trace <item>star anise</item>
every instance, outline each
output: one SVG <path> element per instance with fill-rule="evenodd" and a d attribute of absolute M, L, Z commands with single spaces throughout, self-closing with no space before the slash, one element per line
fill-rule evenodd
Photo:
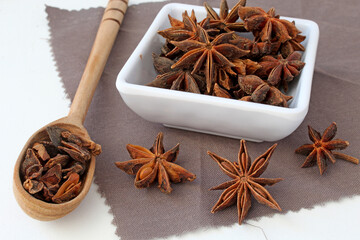
<path fill-rule="evenodd" d="M 294 78 L 300 74 L 300 70 L 304 67 L 305 63 L 301 61 L 301 54 L 298 52 L 292 52 L 285 60 L 280 53 L 276 58 L 269 56 L 265 56 L 261 59 L 259 63 L 262 67 L 255 74 L 265 79 L 267 78 L 268 83 L 274 86 L 282 85 L 285 92 L 288 90 L 288 82 L 291 82 Z"/>
<path fill-rule="evenodd" d="M 192 74 L 198 72 L 205 63 L 205 75 L 206 81 L 207 93 L 211 93 L 213 88 L 214 80 L 214 70 L 215 64 L 221 67 L 225 67 L 227 66 L 234 67 L 235 65 L 231 63 L 231 59 L 239 58 L 247 54 L 250 51 L 243 50 L 227 42 L 231 39 L 234 32 L 225 33 L 218 35 L 215 39 L 210 42 L 208 33 L 201 27 L 199 25 L 199 41 L 191 40 L 186 40 L 178 42 L 172 41 L 171 43 L 186 53 L 171 67 L 174 68 L 186 68 L 193 67 Z"/>
<path fill-rule="evenodd" d="M 191 74 L 189 70 L 183 69 L 171 69 L 171 67 L 175 62 L 165 57 L 160 57 L 153 53 L 154 65 L 155 69 L 161 74 L 156 77 L 153 81 L 148 84 L 148 86 L 164 88 L 175 90 L 179 90 L 196 93 L 200 93 L 205 91 L 205 80 L 200 76 L 196 74 Z"/>
<path fill-rule="evenodd" d="M 283 19 L 279 19 L 279 15 L 275 15 L 275 9 L 271 8 L 267 13 L 262 9 L 258 7 L 244 7 L 240 6 L 238 9 L 238 13 L 240 17 L 244 22 L 244 25 L 247 30 L 253 32 L 255 38 L 261 40 L 262 42 L 271 41 L 273 42 L 278 41 L 282 43 L 296 36 L 300 31 L 296 28 L 294 24 L 288 21 Z"/>
<path fill-rule="evenodd" d="M 126 146 L 128 151 L 133 160 L 122 162 L 115 162 L 116 166 L 128 174 L 132 175 L 136 175 L 135 180 L 135 187 L 140 188 L 146 188 L 157 179 L 158 183 L 158 188 L 165 193 L 171 193 L 172 189 L 169 182 L 177 183 L 187 181 L 193 181 L 197 176 L 176 164 L 173 163 L 177 158 L 179 151 L 179 144 L 166 152 L 165 151 L 163 145 L 163 134 L 161 131 L 157 136 L 151 149 L 149 150 L 140 146 L 129 144 Z"/>
<path fill-rule="evenodd" d="M 310 126 L 308 126 L 308 131 L 309 137 L 313 144 L 306 144 L 301 146 L 295 150 L 295 153 L 306 155 L 308 155 L 305 161 L 301 167 L 305 168 L 313 166 L 317 163 L 321 175 L 324 173 L 327 167 L 327 160 L 332 161 L 330 162 L 335 163 L 335 158 L 342 159 L 359 165 L 359 159 L 345 154 L 333 151 L 337 149 L 340 150 L 347 148 L 350 142 L 340 139 L 333 140 L 336 134 L 337 130 L 337 126 L 334 121 L 323 133 L 322 135 L 317 131 Z"/>
<path fill-rule="evenodd" d="M 169 14 L 168 16 L 172 27 L 164 30 L 158 31 L 158 35 L 159 34 L 168 40 L 173 41 L 180 41 L 188 39 L 195 40 L 198 38 L 197 27 L 196 19 L 194 11 L 193 10 L 190 17 L 187 12 L 186 10 L 183 14 L 183 20 L 182 22 L 174 18 L 172 18 Z M 173 57 L 179 53 L 180 49 L 176 47 L 171 50 L 172 51 L 167 52 L 165 56 L 169 57 Z"/>
<path fill-rule="evenodd" d="M 261 65 L 258 63 L 249 59 L 236 59 L 231 62 L 235 65 L 233 68 L 237 73 L 244 76 L 245 75 L 251 75 L 261 68 Z"/>
<path fill-rule="evenodd" d="M 232 8 L 230 12 L 229 11 L 228 5 L 226 0 L 221 0 L 220 7 L 220 15 L 217 14 L 210 5 L 206 2 L 204 2 L 204 5 L 207 12 L 208 17 L 210 18 L 210 27 L 213 28 L 217 28 L 223 31 L 227 32 L 236 31 L 241 32 L 245 32 L 246 30 L 244 27 L 244 23 L 240 22 L 235 22 L 239 19 L 238 10 L 239 6 L 245 6 L 246 2 L 246 0 L 241 0 Z"/>
<path fill-rule="evenodd" d="M 269 42 L 271 41 L 262 42 L 258 40 L 253 41 L 247 38 L 239 36 L 237 36 L 230 40 L 229 42 L 242 49 L 250 51 L 248 55 L 245 56 L 245 57 L 253 60 L 257 60 L 266 55 L 269 55 L 273 53 L 276 54 L 278 51 L 281 45 L 281 43 L 277 42 Z"/>
<path fill-rule="evenodd" d="M 228 90 L 226 90 L 220 86 L 218 85 L 220 84 L 215 83 L 214 88 L 213 95 L 216 96 L 226 98 L 232 98 L 232 96 L 226 91 Z"/>
<path fill-rule="evenodd" d="M 169 14 L 169 19 L 172 27 L 164 30 L 158 31 L 158 35 L 159 34 L 169 41 L 195 40 L 198 40 L 199 37 L 197 20 L 195 16 L 194 10 L 193 9 L 190 17 L 186 11 L 182 14 L 183 20 L 182 22 L 173 18 Z M 219 33 L 219 30 L 214 29 L 210 27 L 210 19 L 207 18 L 198 24 L 203 28 L 211 35 L 215 35 Z M 171 58 L 176 56 L 182 51 L 176 46 L 170 50 L 166 52 L 165 56 Z"/>
<path fill-rule="evenodd" d="M 305 51 L 305 47 L 301 44 L 300 43 L 305 40 L 306 37 L 302 35 L 299 34 L 295 37 L 293 37 L 285 42 L 281 44 L 280 51 L 280 52 L 284 58 L 286 58 L 292 53 L 296 51 Z"/>
<path fill-rule="evenodd" d="M 238 162 L 234 162 L 234 163 L 211 152 L 207 152 L 217 163 L 222 171 L 227 175 L 233 179 L 210 189 L 213 190 L 220 190 L 225 189 L 211 211 L 213 213 L 226 208 L 236 203 L 238 210 L 238 221 L 240 225 L 244 220 L 251 206 L 251 194 L 260 203 L 281 211 L 281 209 L 277 202 L 271 196 L 264 186 L 268 185 L 270 186 L 283 180 L 282 178 L 259 178 L 266 169 L 269 163 L 271 156 L 277 145 L 276 143 L 263 154 L 256 158 L 252 164 L 245 144 L 245 140 L 240 140 L 240 148 L 238 156 Z"/>
<path fill-rule="evenodd" d="M 254 102 L 263 103 L 271 105 L 278 106 L 288 107 L 288 101 L 293 98 L 284 94 L 279 90 L 275 87 L 270 85 L 257 76 L 253 75 L 248 75 L 246 76 L 239 76 L 238 81 L 240 87 L 244 92 L 251 96 L 245 96 L 239 100 Z"/>

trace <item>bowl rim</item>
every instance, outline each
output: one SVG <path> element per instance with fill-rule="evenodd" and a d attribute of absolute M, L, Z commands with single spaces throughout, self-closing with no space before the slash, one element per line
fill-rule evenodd
<path fill-rule="evenodd" d="M 146 47 L 146 43 L 158 29 L 160 24 L 166 19 L 171 10 L 176 9 L 181 9 L 185 10 L 192 7 L 195 11 L 204 11 L 203 6 L 178 3 L 168 3 L 162 7 L 141 40 L 120 71 L 117 77 L 116 84 L 118 91 L 122 94 L 128 94 L 133 95 L 134 93 L 149 97 L 154 95 L 158 98 L 163 98 L 167 99 L 178 100 L 203 104 L 211 104 L 216 106 L 248 111 L 259 112 L 263 112 L 271 114 L 279 113 L 289 115 L 297 115 L 301 113 L 307 113 L 309 105 L 317 49 L 319 37 L 319 29 L 318 24 L 313 21 L 305 19 L 281 16 L 279 18 L 298 22 L 302 25 L 306 25 L 309 30 L 309 36 L 307 36 L 307 41 L 306 55 L 303 61 L 306 63 L 301 73 L 303 75 L 297 80 L 300 81 L 304 77 L 306 78 L 299 87 L 297 98 L 298 98 L 297 106 L 289 108 L 256 103 L 243 101 L 235 101 L 232 99 L 221 98 L 208 95 L 191 93 L 187 92 L 153 87 L 127 82 L 126 80 L 131 74 L 132 67 L 138 60 L 138 56 L 142 55 L 142 50 Z M 220 9 L 214 8 L 215 12 Z"/>

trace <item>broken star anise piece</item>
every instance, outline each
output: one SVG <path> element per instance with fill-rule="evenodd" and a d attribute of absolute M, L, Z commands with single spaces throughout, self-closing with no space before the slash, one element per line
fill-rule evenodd
<path fill-rule="evenodd" d="M 238 162 L 232 162 L 209 151 L 207 152 L 210 156 L 219 166 L 224 173 L 233 179 L 212 188 L 209 190 L 221 190 L 225 189 L 211 211 L 213 213 L 226 208 L 236 203 L 238 210 L 238 221 L 240 225 L 245 218 L 251 206 L 251 194 L 260 203 L 268 206 L 274 209 L 281 211 L 280 207 L 264 186 L 268 185 L 271 186 L 283 180 L 282 178 L 259 178 L 266 169 L 269 163 L 272 154 L 277 145 L 276 143 L 263 154 L 256 158 L 252 164 L 245 144 L 245 140 L 240 140 L 240 148 L 238 156 Z"/>
<path fill-rule="evenodd" d="M 350 156 L 345 154 L 333 151 L 337 149 L 340 150 L 344 149 L 349 146 L 349 142 L 344 140 L 338 139 L 332 139 L 335 137 L 337 130 L 337 126 L 334 121 L 323 133 L 322 135 L 310 126 L 308 126 L 308 131 L 309 137 L 313 144 L 306 144 L 301 146 L 295 150 L 295 153 L 306 155 L 308 156 L 305 161 L 301 167 L 305 168 L 310 167 L 317 164 L 321 175 L 324 173 L 327 167 L 327 160 L 332 161 L 330 162 L 335 163 L 335 158 L 341 159 L 357 164 L 359 163 L 359 159 Z"/>
<path fill-rule="evenodd" d="M 206 2 L 204 4 L 207 14 L 210 19 L 210 27 L 213 28 L 217 28 L 223 31 L 227 32 L 236 31 L 241 32 L 245 32 L 246 30 L 244 26 L 244 23 L 240 22 L 235 22 L 239 19 L 238 10 L 239 6 L 245 6 L 246 2 L 246 0 L 241 0 L 232 8 L 230 12 L 229 11 L 228 5 L 226 0 L 221 0 L 220 7 L 220 14 L 218 15 L 210 5 Z"/>
<path fill-rule="evenodd" d="M 298 52 L 292 52 L 285 60 L 280 53 L 276 58 L 270 56 L 266 56 L 261 59 L 259 63 L 261 67 L 255 74 L 265 79 L 267 78 L 267 82 L 273 86 L 281 85 L 286 93 L 288 89 L 288 82 L 291 82 L 294 78 L 300 74 L 300 70 L 305 66 L 305 63 L 301 61 L 301 54 Z"/>
<path fill-rule="evenodd" d="M 35 194 L 39 192 L 44 188 L 44 184 L 40 181 L 28 179 L 23 183 L 24 190 L 25 189 L 31 194 Z"/>
<path fill-rule="evenodd" d="M 81 182 L 79 182 L 80 176 L 76 173 L 71 173 L 67 180 L 62 184 L 56 193 L 52 198 L 52 201 L 56 203 L 62 203 L 70 200 L 77 196 L 80 191 Z"/>
<path fill-rule="evenodd" d="M 20 166 L 20 176 L 25 190 L 34 197 L 40 200 L 51 203 L 62 203 L 70 200 L 79 194 L 81 187 L 81 183 L 79 179 L 84 177 L 91 158 L 101 153 L 101 146 L 90 139 L 82 135 L 78 135 L 66 129 L 57 126 L 47 127 L 48 140 L 35 142 L 31 148 L 27 149 L 26 155 Z"/>
<path fill-rule="evenodd" d="M 192 73 L 197 73 L 204 64 L 205 62 L 205 73 L 207 93 L 211 94 L 214 83 L 214 70 L 215 64 L 221 67 L 225 67 L 227 66 L 232 67 L 236 66 L 229 60 L 242 57 L 249 53 L 249 51 L 241 49 L 233 45 L 228 43 L 234 33 L 234 32 L 225 33 L 218 35 L 215 39 L 210 42 L 209 35 L 203 28 L 199 26 L 199 41 L 191 40 L 186 40 L 178 42 L 170 42 L 186 53 L 171 67 L 174 68 L 186 68 L 193 67 Z"/>
<path fill-rule="evenodd" d="M 140 146 L 129 144 L 126 146 L 128 151 L 133 160 L 122 162 L 116 162 L 115 165 L 128 174 L 132 175 L 136 175 L 135 180 L 135 187 L 140 188 L 146 188 L 157 179 L 158 183 L 158 188 L 165 193 L 171 193 L 172 189 L 169 182 L 177 183 L 187 181 L 193 181 L 197 176 L 176 164 L 173 163 L 177 158 L 179 151 L 179 144 L 166 152 L 165 151 L 163 145 L 163 133 L 160 131 L 155 140 L 153 146 L 150 150 Z"/>

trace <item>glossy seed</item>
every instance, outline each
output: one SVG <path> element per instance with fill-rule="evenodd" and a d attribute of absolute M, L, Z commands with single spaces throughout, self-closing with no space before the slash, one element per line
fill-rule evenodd
<path fill-rule="evenodd" d="M 150 167 L 145 167 L 140 173 L 140 177 L 139 175 L 140 180 L 144 179 L 145 178 L 151 173 L 153 169 Z"/>

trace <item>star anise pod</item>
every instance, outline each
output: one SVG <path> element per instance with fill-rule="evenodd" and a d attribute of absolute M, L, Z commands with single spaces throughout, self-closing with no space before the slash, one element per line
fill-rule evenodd
<path fill-rule="evenodd" d="M 300 31 L 296 28 L 294 24 L 288 21 L 283 19 L 279 19 L 279 15 L 275 15 L 275 9 L 271 8 L 267 13 L 262 9 L 258 7 L 244 7 L 240 6 L 238 9 L 238 13 L 240 17 L 244 22 L 244 25 L 247 30 L 253 32 L 256 40 L 260 40 L 263 42 L 269 41 L 273 42 L 278 41 L 282 43 L 289 40 L 293 37 L 297 36 Z"/>
<path fill-rule="evenodd" d="M 195 16 L 194 10 L 193 9 L 190 17 L 186 11 L 182 14 L 183 18 L 182 22 L 173 18 L 169 14 L 169 19 L 172 27 L 164 30 L 158 31 L 158 35 L 159 34 L 169 41 L 195 40 L 198 40 L 199 37 L 197 20 Z M 204 19 L 199 25 L 204 28 L 207 32 L 211 34 L 211 35 L 218 34 L 219 31 L 210 27 L 209 19 Z M 172 58 L 177 55 L 182 51 L 176 46 L 169 51 L 168 50 L 165 56 Z"/>
<path fill-rule="evenodd" d="M 239 58 L 247 54 L 250 51 L 243 50 L 233 45 L 228 43 L 234 33 L 234 32 L 225 33 L 218 35 L 215 39 L 210 42 L 209 35 L 203 28 L 199 26 L 199 41 L 191 40 L 186 40 L 178 42 L 172 41 L 171 43 L 186 53 L 171 67 L 174 68 L 186 68 L 193 67 L 192 74 L 198 72 L 205 63 L 205 75 L 206 81 L 207 93 L 211 93 L 213 88 L 214 80 L 214 69 L 215 65 L 222 67 L 230 66 L 228 67 L 234 67 L 230 60 L 233 59 Z"/>
<path fill-rule="evenodd" d="M 265 56 L 261 59 L 259 63 L 262 67 L 262 68 L 258 70 L 255 74 L 262 78 L 267 79 L 267 82 L 273 86 L 277 86 L 281 85 L 286 93 L 288 89 L 288 82 L 291 82 L 294 78 L 300 74 L 300 70 L 305 66 L 305 63 L 301 61 L 301 54 L 298 52 L 292 52 L 288 57 L 284 59 L 280 53 L 277 58 L 270 56 Z"/>
<path fill-rule="evenodd" d="M 310 167 L 317 164 L 321 175 L 324 173 L 327 167 L 327 160 L 332 161 L 330 162 L 335 163 L 335 158 L 341 159 L 357 164 L 359 163 L 359 159 L 345 154 L 333 151 L 337 149 L 340 150 L 347 148 L 350 142 L 340 139 L 332 139 L 335 137 L 337 130 L 337 126 L 334 121 L 323 133 L 322 135 L 317 131 L 310 126 L 308 126 L 308 131 L 309 137 L 313 144 L 306 144 L 301 146 L 295 150 L 295 153 L 306 155 L 308 155 L 305 161 L 301 167 L 305 168 Z"/>
<path fill-rule="evenodd" d="M 226 0 L 221 0 L 220 7 L 220 12 L 219 16 L 207 2 L 204 2 L 204 5 L 207 12 L 207 14 L 210 19 L 210 27 L 213 28 L 217 28 L 221 30 L 222 31 L 229 32 L 233 31 L 244 32 L 247 30 L 244 27 L 244 23 L 240 22 L 235 22 L 239 19 L 238 10 L 239 6 L 245 6 L 246 4 L 246 0 L 241 0 L 232 8 L 230 12 L 229 11 L 228 5 Z"/>
<path fill-rule="evenodd" d="M 293 37 L 285 42 L 281 44 L 280 51 L 281 55 L 282 53 L 283 58 L 287 58 L 290 54 L 296 51 L 305 51 L 305 47 L 300 43 L 305 40 L 306 37 L 302 35 L 299 34 L 295 37 Z"/>
<path fill-rule="evenodd" d="M 284 94 L 279 90 L 275 87 L 270 85 L 257 76 L 253 75 L 248 75 L 246 76 L 239 76 L 238 81 L 240 87 L 244 92 L 251 96 L 246 96 L 240 99 L 240 100 L 253 102 L 269 104 L 270 105 L 288 107 L 288 101 L 293 98 Z"/>
<path fill-rule="evenodd" d="M 169 14 L 168 16 L 172 27 L 164 30 L 158 31 L 158 33 L 166 39 L 170 41 L 180 41 L 188 39 L 190 39 L 194 40 L 198 38 L 197 27 L 196 19 L 194 11 L 193 10 L 190 17 L 188 14 L 186 10 L 183 14 L 183 20 L 182 22 L 174 18 L 172 18 Z M 176 47 L 174 47 L 174 48 L 167 52 L 165 56 L 169 57 L 173 57 L 180 53 L 180 49 Z"/>
<path fill-rule="evenodd" d="M 225 66 L 223 67 L 215 67 L 215 73 L 214 80 L 215 78 L 215 83 L 219 84 L 221 87 L 227 90 L 233 90 L 237 88 L 238 88 L 237 79 L 238 74 L 241 75 L 249 75 L 254 74 L 257 70 L 261 68 L 261 67 L 258 63 L 253 61 L 249 59 L 235 59 L 231 61 L 234 65 L 234 67 Z"/>
<path fill-rule="evenodd" d="M 158 187 L 163 193 L 171 193 L 172 189 L 169 182 L 177 183 L 187 181 L 193 181 L 197 176 L 176 164 L 173 163 L 177 158 L 179 151 L 179 144 L 166 152 L 165 151 L 163 145 L 163 134 L 161 131 L 157 136 L 151 149 L 149 150 L 140 146 L 129 144 L 126 146 L 128 151 L 133 160 L 122 162 L 115 162 L 116 166 L 128 174 L 132 175 L 136 175 L 135 180 L 135 187 L 140 188 L 146 188 L 157 179 L 159 184 Z"/>
<path fill-rule="evenodd" d="M 173 60 L 153 54 L 154 64 L 155 69 L 161 74 L 157 76 L 154 80 L 146 85 L 148 86 L 164 88 L 175 90 L 179 90 L 196 93 L 200 93 L 205 91 L 205 80 L 200 76 L 196 74 L 191 74 L 189 70 L 183 69 L 171 69 L 171 66 L 175 63 Z"/>
<path fill-rule="evenodd" d="M 261 68 L 261 65 L 258 63 L 249 59 L 236 59 L 231 62 L 235 65 L 233 68 L 235 71 L 237 73 L 244 76 L 247 75 L 251 75 Z"/>
<path fill-rule="evenodd" d="M 219 85 L 218 83 L 215 83 L 214 87 L 213 96 L 221 97 L 226 98 L 232 98 L 232 97 L 227 90 L 226 90 L 220 86 Z"/>
<path fill-rule="evenodd" d="M 215 66 L 215 73 L 214 77 L 215 81 L 215 84 L 219 84 L 219 85 L 227 90 L 229 90 L 233 88 L 234 86 L 233 82 L 233 78 L 236 78 L 237 74 L 228 66 L 218 67 L 220 66 Z"/>
<path fill-rule="evenodd" d="M 227 175 L 233 179 L 210 189 L 213 190 L 220 190 L 225 189 L 211 211 L 213 213 L 226 208 L 236 203 L 238 210 L 238 221 L 240 225 L 244 220 L 251 206 L 251 194 L 260 203 L 281 211 L 281 209 L 277 202 L 271 196 L 264 186 L 268 185 L 271 186 L 283 180 L 282 178 L 260 178 L 260 177 L 266 169 L 269 163 L 271 156 L 277 145 L 276 143 L 263 154 L 256 158 L 252 164 L 245 144 L 245 140 L 240 140 L 240 148 L 238 156 L 238 161 L 234 163 L 211 152 L 207 152 L 212 159 L 216 161 L 222 171 Z"/>

